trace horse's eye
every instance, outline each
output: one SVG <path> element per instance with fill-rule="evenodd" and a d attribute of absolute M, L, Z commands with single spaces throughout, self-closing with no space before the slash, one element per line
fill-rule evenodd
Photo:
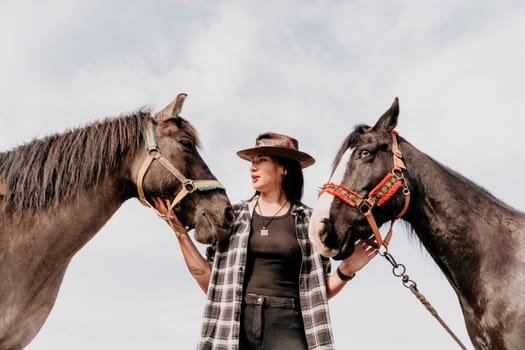
<path fill-rule="evenodd" d="M 184 139 L 180 140 L 180 142 L 184 147 L 189 148 L 193 148 L 193 141 L 190 139 Z"/>
<path fill-rule="evenodd" d="M 368 157 L 372 154 L 371 153 L 369 150 L 365 149 L 364 149 L 360 151 L 359 156 L 360 159 L 367 157 Z"/>

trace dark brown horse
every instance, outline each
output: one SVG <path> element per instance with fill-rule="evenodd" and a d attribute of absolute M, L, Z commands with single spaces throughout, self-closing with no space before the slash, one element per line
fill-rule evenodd
<path fill-rule="evenodd" d="M 195 229 L 195 238 L 202 243 L 209 243 L 225 238 L 229 233 L 233 218 L 230 203 L 225 193 L 198 153 L 199 140 L 195 130 L 188 121 L 179 116 L 186 94 L 181 94 L 169 106 L 152 117 L 149 111 L 142 110 L 129 115 L 106 119 L 87 126 L 37 140 L 0 154 L 0 350 L 22 349 L 33 339 L 44 323 L 54 304 L 67 267 L 72 258 L 101 228 L 127 199 L 143 194 L 142 201 L 147 204 L 152 195 L 171 200 L 176 196 L 174 209 L 184 225 Z"/>
<path fill-rule="evenodd" d="M 525 214 L 508 206 L 477 185 L 418 150 L 395 132 L 399 111 L 398 98 L 372 128 L 361 124 L 346 138 L 334 161 L 331 179 L 323 187 L 310 223 L 310 236 L 316 247 L 323 255 L 343 259 L 354 251 L 354 243 L 359 240 L 373 239 L 378 244 L 385 238 L 373 228 L 399 217 L 408 222 L 424 246 L 445 275 L 456 293 L 462 309 L 468 333 L 476 349 L 495 350 L 520 350 L 525 348 Z"/>

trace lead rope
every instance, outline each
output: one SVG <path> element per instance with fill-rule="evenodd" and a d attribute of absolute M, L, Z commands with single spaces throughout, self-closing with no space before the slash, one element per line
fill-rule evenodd
<path fill-rule="evenodd" d="M 425 307 L 437 320 L 448 333 L 456 342 L 462 350 L 468 350 L 465 346 L 456 335 L 444 321 L 439 315 L 437 311 L 417 288 L 417 284 L 406 274 L 406 267 L 402 264 L 398 264 L 392 255 L 389 253 L 386 247 L 384 252 L 379 251 L 379 254 L 385 258 L 393 267 L 392 272 L 394 276 L 402 278 L 402 282 L 404 287 L 408 288 Z"/>

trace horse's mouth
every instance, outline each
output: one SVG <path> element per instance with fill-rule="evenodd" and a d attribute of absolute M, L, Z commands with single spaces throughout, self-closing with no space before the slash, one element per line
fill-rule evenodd
<path fill-rule="evenodd" d="M 223 240 L 229 236 L 231 232 L 231 227 L 234 218 L 232 212 L 230 215 L 231 208 L 227 208 L 224 216 L 218 216 L 212 215 L 205 210 L 199 210 L 196 216 L 195 236 L 196 240 L 203 244 L 211 244 Z"/>
<path fill-rule="evenodd" d="M 354 253 L 355 247 L 356 242 L 363 240 L 367 240 L 373 237 L 373 233 L 368 225 L 357 225 L 349 228 L 344 236 L 345 238 L 339 248 L 339 252 L 332 258 L 335 260 L 342 260 Z"/>
<path fill-rule="evenodd" d="M 354 251 L 354 246 L 357 241 L 361 240 L 365 240 L 371 237 L 373 233 L 366 221 L 354 221 L 351 226 L 345 225 L 340 225 L 329 217 L 325 217 L 313 222 L 310 227 L 310 237 L 314 245 L 321 255 L 332 258 L 336 260 L 341 260 L 351 255 Z M 337 231 L 337 228 L 342 229 Z"/>
<path fill-rule="evenodd" d="M 357 240 L 354 239 L 351 234 L 347 233 L 346 236 L 347 237 L 340 246 L 339 249 L 338 253 L 332 258 L 335 260 L 342 260 L 346 258 L 351 255 L 354 251 L 354 247 L 355 243 Z"/>

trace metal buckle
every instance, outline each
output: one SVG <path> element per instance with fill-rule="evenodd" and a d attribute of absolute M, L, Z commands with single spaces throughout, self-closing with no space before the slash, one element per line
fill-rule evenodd
<path fill-rule="evenodd" d="M 370 212 L 373 206 L 373 204 L 370 204 L 367 200 L 363 200 L 358 206 L 359 209 L 362 214 L 365 215 Z"/>
<path fill-rule="evenodd" d="M 188 180 L 182 184 L 185 190 L 189 193 L 191 193 L 197 190 L 197 186 L 193 180 Z"/>

